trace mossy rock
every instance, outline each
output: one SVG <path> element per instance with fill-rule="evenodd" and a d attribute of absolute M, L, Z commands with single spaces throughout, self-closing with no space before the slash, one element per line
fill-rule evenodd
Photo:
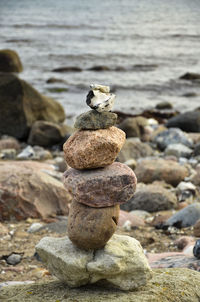
<path fill-rule="evenodd" d="M 42 120 L 51 122 L 56 123 L 62 123 L 65 118 L 65 113 L 63 108 L 61 104 L 54 100 L 46 97 L 42 95 L 29 84 L 23 80 L 19 79 L 18 77 L 13 74 L 5 73 L 0 73 L 0 135 L 7 134 L 19 139 L 27 138 L 30 128 L 34 122 L 38 120 Z"/>
<path fill-rule="evenodd" d="M 176 269 L 157 269 L 153 270 L 153 278 L 149 281 L 147 285 L 136 291 L 126 292 L 115 289 L 107 288 L 104 286 L 93 285 L 80 287 L 81 288 L 71 289 L 63 283 L 56 281 L 47 282 L 21 286 L 8 286 L 0 290 L 0 301 L 31 302 L 47 302 L 59 302 L 93 302 L 91 301 L 99 302 L 157 302 L 200 302 L 200 276 L 199 272 L 187 269 L 180 268 Z"/>
<path fill-rule="evenodd" d="M 18 55 L 15 51 L 8 49 L 3 49 L 5 50 L 0 50 L 0 71 L 5 72 L 18 72 L 18 73 L 22 71 L 23 69 L 21 61 Z"/>

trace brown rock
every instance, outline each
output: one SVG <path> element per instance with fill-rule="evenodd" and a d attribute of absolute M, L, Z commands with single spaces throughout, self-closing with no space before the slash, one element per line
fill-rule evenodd
<path fill-rule="evenodd" d="M 199 219 L 194 226 L 194 231 L 193 232 L 195 237 L 200 237 L 200 219 Z"/>
<path fill-rule="evenodd" d="M 147 183 L 151 183 L 156 180 L 163 180 L 168 183 L 173 185 L 174 186 L 178 185 L 184 178 L 188 176 L 189 172 L 188 171 L 185 167 L 178 164 L 177 162 L 169 160 L 159 159 L 144 159 L 138 163 L 136 169 L 135 168 L 135 173 L 139 182 Z"/>
<path fill-rule="evenodd" d="M 0 71 L 5 72 L 21 72 L 23 69 L 21 61 L 18 55 L 15 51 L 8 49 L 2 49 L 4 50 L 0 50 Z"/>
<path fill-rule="evenodd" d="M 113 126 L 107 129 L 93 130 L 80 130 L 73 134 L 66 142 L 63 147 L 67 164 L 73 168 L 78 169 L 89 169 L 101 167 L 104 167 L 113 163 L 117 156 L 125 141 L 125 133 L 121 130 Z"/>
<path fill-rule="evenodd" d="M 70 239 L 74 244 L 80 248 L 87 250 L 92 249 L 97 249 L 102 248 L 115 232 L 117 226 L 119 215 L 119 204 L 111 207 L 97 208 L 93 208 L 83 204 L 73 201 L 71 204 L 68 219 L 68 235 Z"/>
<path fill-rule="evenodd" d="M 120 210 L 118 225 L 121 226 L 123 226 L 126 221 L 130 221 L 131 223 L 131 227 L 145 226 L 143 225 L 145 225 L 144 220 L 144 219 L 133 214 L 122 210 Z"/>
<path fill-rule="evenodd" d="M 133 171 L 127 166 L 120 163 L 116 162 L 106 167 L 93 170 L 78 171 L 74 169 L 70 169 L 64 173 L 64 182 L 65 186 L 73 196 L 77 202 L 83 203 L 92 207 L 105 207 L 124 203 L 132 197 L 135 191 L 137 180 Z"/>
<path fill-rule="evenodd" d="M 7 161 L 5 162 L 0 162 L 0 221 L 13 219 L 21 220 L 29 217 L 36 218 L 44 218 L 56 215 L 68 215 L 68 204 L 71 200 L 71 196 L 64 188 L 61 182 L 41 171 L 44 167 L 49 165 L 41 164 L 41 169 L 39 168 L 41 163 L 24 162 Z"/>
<path fill-rule="evenodd" d="M 19 143 L 17 139 L 16 141 L 16 139 L 12 137 L 7 137 L 9 138 L 4 138 L 0 140 L 0 150 L 13 149 L 18 150 L 20 149 L 20 145 Z"/>
<path fill-rule="evenodd" d="M 139 117 L 130 117 L 125 119 L 119 126 L 119 128 L 123 130 L 126 134 L 127 138 L 132 137 L 138 137 L 142 138 L 142 137 L 145 133 L 145 126 L 147 126 L 147 119 L 141 116 L 137 116 Z"/>

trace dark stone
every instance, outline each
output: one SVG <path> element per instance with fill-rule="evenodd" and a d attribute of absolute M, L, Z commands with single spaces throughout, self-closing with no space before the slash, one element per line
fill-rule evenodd
<path fill-rule="evenodd" d="M 194 111 L 189 111 L 178 115 L 169 119 L 166 125 L 168 128 L 175 127 L 179 128 L 184 131 L 189 132 L 200 132 L 200 111 L 198 110 Z"/>
<path fill-rule="evenodd" d="M 163 110 L 168 109 L 172 109 L 173 107 L 173 106 L 170 102 L 164 101 L 162 102 L 161 102 L 156 105 L 156 109 Z"/>
<path fill-rule="evenodd" d="M 198 259 L 200 259 L 200 239 L 198 240 L 197 240 L 193 249 L 193 252 L 194 256 Z"/>
<path fill-rule="evenodd" d="M 100 65 L 98 66 L 94 66 L 88 69 L 88 70 L 95 71 L 110 71 L 110 68 L 108 66 Z"/>
<path fill-rule="evenodd" d="M 200 143 L 198 143 L 197 145 L 196 143 L 194 150 L 194 154 L 192 155 L 196 156 L 199 156 L 200 154 Z"/>
<path fill-rule="evenodd" d="M 52 70 L 52 72 L 80 72 L 83 70 L 79 67 L 71 66 L 67 67 L 63 67 L 57 68 Z"/>
<path fill-rule="evenodd" d="M 196 73 L 188 72 L 186 73 L 180 77 L 180 79 L 189 80 L 191 81 L 196 80 L 200 80 L 200 74 Z"/>
<path fill-rule="evenodd" d="M 63 108 L 58 102 L 46 97 L 42 95 L 38 92 L 30 85 L 24 81 L 12 74 L 7 73 L 0 73 L 0 135 L 5 134 L 10 135 L 16 138 L 21 139 L 26 139 L 33 123 L 37 120 L 42 120 L 49 121 L 55 123 L 63 122 L 65 118 L 65 113 Z"/>
<path fill-rule="evenodd" d="M 103 129 L 108 128 L 116 124 L 117 118 L 117 114 L 110 112 L 105 112 L 107 111 L 101 112 L 101 113 L 95 110 L 91 110 L 82 114 L 77 117 L 75 122 L 74 127 L 78 129 L 86 129 L 90 130 Z"/>
<path fill-rule="evenodd" d="M 15 51 L 8 49 L 3 49 L 5 50 L 0 50 L 0 71 L 5 72 L 21 72 L 23 69 L 22 64 L 18 55 Z"/>

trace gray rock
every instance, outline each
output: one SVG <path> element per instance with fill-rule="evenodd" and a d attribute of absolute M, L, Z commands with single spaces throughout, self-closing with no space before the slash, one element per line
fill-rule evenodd
<path fill-rule="evenodd" d="M 152 185 L 147 185 L 137 190 L 133 197 L 126 203 L 120 206 L 123 210 L 127 211 L 138 210 L 142 210 L 150 212 L 154 212 L 174 208 L 177 204 L 177 199 L 175 195 L 173 193 L 166 189 L 162 186 L 151 184 Z"/>
<path fill-rule="evenodd" d="M 175 127 L 182 129 L 183 131 L 190 132 L 200 132 L 200 110 L 195 110 L 197 111 L 189 111 L 178 115 L 169 119 L 166 125 L 168 128 Z"/>
<path fill-rule="evenodd" d="M 151 263 L 151 268 L 185 268 L 189 269 L 198 270 L 200 269 L 200 260 L 197 260 L 196 258 L 182 254 L 183 255 L 178 255 L 170 256 L 163 258 L 157 261 Z"/>
<path fill-rule="evenodd" d="M 200 203 L 194 203 L 186 207 L 179 211 L 171 217 L 164 223 L 163 227 L 166 228 L 170 226 L 174 226 L 178 228 L 183 228 L 187 227 L 192 226 L 200 219 Z"/>
<path fill-rule="evenodd" d="M 188 158 L 192 155 L 193 151 L 192 149 L 182 144 L 178 143 L 179 144 L 172 144 L 168 145 L 166 149 L 165 150 L 165 155 L 173 155 L 177 157 L 178 158 L 183 157 Z"/>
<path fill-rule="evenodd" d="M 182 131 L 180 129 L 172 128 L 159 133 L 154 139 L 153 142 L 157 144 L 158 148 L 159 148 L 162 150 L 163 150 L 168 146 L 172 144 L 182 144 L 189 147 L 192 147 L 193 143 L 191 139 Z"/>
<path fill-rule="evenodd" d="M 195 145 L 194 152 L 194 156 L 199 156 L 200 154 L 200 143 L 199 143 Z"/>
<path fill-rule="evenodd" d="M 77 117 L 74 126 L 74 128 L 79 129 L 92 129 L 90 130 L 103 129 L 108 128 L 115 125 L 117 121 L 117 114 L 110 112 L 107 111 L 99 112 L 95 110 L 91 110 L 82 114 Z"/>
<path fill-rule="evenodd" d="M 137 138 L 129 138 L 127 139 L 126 139 L 125 143 L 120 152 L 118 155 L 118 160 L 123 163 L 124 163 L 131 159 L 139 159 L 137 158 L 152 156 L 154 153 L 153 149 L 147 143 L 143 143 Z"/>
<path fill-rule="evenodd" d="M 14 149 L 3 149 L 5 150 L 1 150 L 0 153 L 0 159 L 15 159 L 16 157 L 16 150 Z"/>
<path fill-rule="evenodd" d="M 21 152 L 17 155 L 17 159 L 24 160 L 28 159 L 32 159 L 35 155 L 34 149 L 30 146 L 27 146 L 26 148 L 21 151 L 23 152 Z"/>
<path fill-rule="evenodd" d="M 36 247 L 36 251 L 47 266 L 51 273 L 63 282 L 68 284 L 71 287 L 78 287 L 82 285 L 95 283 L 101 280 L 110 284 L 114 287 L 124 290 L 132 290 L 146 284 L 151 277 L 151 271 L 141 246 L 137 240 L 128 236 L 113 235 L 104 248 L 96 251 L 86 251 L 76 248 L 67 237 L 61 238 L 52 238 L 46 237 L 41 240 Z"/>
<path fill-rule="evenodd" d="M 6 260 L 7 263 L 11 265 L 15 265 L 21 262 L 22 256 L 20 254 L 16 254 L 14 253 L 10 255 Z"/>

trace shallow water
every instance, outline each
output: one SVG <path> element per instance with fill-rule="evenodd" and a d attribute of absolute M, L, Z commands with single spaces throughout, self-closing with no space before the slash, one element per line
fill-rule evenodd
<path fill-rule="evenodd" d="M 104 1 L 90 0 L 78 0 L 74 1 L 64 0 L 53 1 L 49 0 L 0 0 L 0 48 L 10 48 L 18 51 L 24 66 L 24 71 L 20 76 L 32 84 L 41 92 L 58 100 L 63 104 L 69 120 L 82 111 L 87 111 L 85 99 L 90 83 L 108 84 L 114 89 L 117 96 L 115 109 L 130 113 L 134 113 L 142 108 L 153 106 L 163 100 L 171 101 L 176 109 L 183 111 L 195 108 L 200 105 L 200 83 L 193 83 L 177 79 L 187 71 L 200 73 L 200 0 L 170 0 L 166 1 L 158 0 L 108 0 Z M 51 69 L 69 66 L 79 67 L 83 70 L 79 72 L 54 73 Z M 51 77 L 65 80 L 65 83 L 46 84 L 46 80 Z M 109 71 L 92 71 L 87 69 L 100 65 L 108 67 Z M 68 88 L 67 92 L 52 92 L 52 88 Z M 183 95 L 187 93 L 195 93 L 189 98 Z"/>

